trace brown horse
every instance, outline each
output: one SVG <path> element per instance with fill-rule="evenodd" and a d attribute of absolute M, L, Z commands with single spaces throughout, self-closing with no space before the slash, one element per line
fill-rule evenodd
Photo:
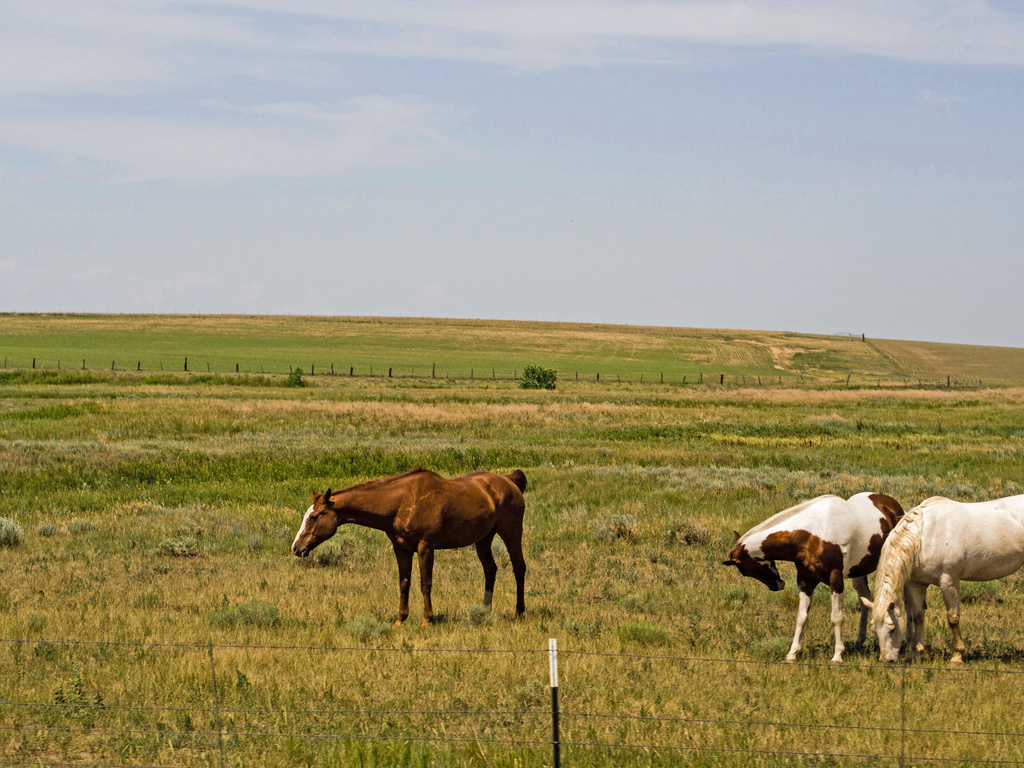
<path fill-rule="evenodd" d="M 414 553 L 419 557 L 420 584 L 424 602 L 424 626 L 433 620 L 431 601 L 432 575 L 435 549 L 451 549 L 475 545 L 485 576 L 484 606 L 490 607 L 497 568 L 491 548 L 493 537 L 499 535 L 507 547 L 517 585 L 517 616 L 525 613 L 524 582 L 526 567 L 522 552 L 522 536 L 525 505 L 522 493 L 526 487 L 526 476 L 520 469 L 506 475 L 480 471 L 449 480 L 421 467 L 405 473 L 319 494 L 314 490 L 311 505 L 306 512 L 292 546 L 293 553 L 301 558 L 332 536 L 341 524 L 351 523 L 384 531 L 392 543 L 399 571 L 400 599 L 397 627 L 409 614 L 408 599 Z"/>

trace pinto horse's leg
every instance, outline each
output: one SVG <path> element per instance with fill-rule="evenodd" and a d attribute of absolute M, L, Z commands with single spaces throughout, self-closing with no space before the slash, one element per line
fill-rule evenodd
<path fill-rule="evenodd" d="M 947 611 L 947 618 L 953 637 L 953 655 L 951 659 L 951 664 L 959 664 L 963 662 L 962 657 L 965 647 L 960 631 L 959 625 L 960 621 L 959 599 L 959 580 L 947 574 L 942 574 L 939 585 L 943 595 Z"/>
<path fill-rule="evenodd" d="M 833 590 L 831 593 L 831 619 L 834 626 L 835 640 L 835 648 L 834 655 L 831 661 L 834 663 L 842 663 L 842 655 L 845 650 L 845 646 L 842 640 L 842 631 L 844 616 L 844 593 L 841 591 L 838 592 Z"/>
<path fill-rule="evenodd" d="M 926 592 L 928 584 L 924 583 L 910 582 L 905 589 L 905 601 L 908 618 L 908 636 L 907 640 L 908 652 L 911 658 L 924 651 L 923 637 L 924 633 L 924 620 L 926 605 Z"/>
<path fill-rule="evenodd" d="M 867 628 L 868 618 L 870 611 L 864 603 L 863 600 L 859 600 L 860 610 L 860 617 L 856 645 L 858 648 L 863 646 L 865 641 Z M 859 597 L 870 601 L 871 595 L 868 585 L 867 576 L 857 577 L 852 579 L 852 584 L 857 592 Z"/>
<path fill-rule="evenodd" d="M 795 634 L 790 650 L 786 657 L 786 662 L 794 662 L 801 647 L 802 636 L 807 618 L 813 592 L 819 582 L 798 575 L 798 586 L 800 592 Z"/>
<path fill-rule="evenodd" d="M 434 548 L 422 541 L 418 545 L 417 553 L 419 564 L 421 587 L 421 592 L 423 597 L 424 609 L 422 626 L 430 626 L 434 616 L 431 601 L 432 577 L 434 558 Z"/>
<path fill-rule="evenodd" d="M 409 615 L 409 594 L 411 579 L 413 553 L 398 546 L 398 544 L 393 542 L 393 546 L 399 572 L 400 601 L 398 618 L 394 626 L 400 626 Z"/>
<path fill-rule="evenodd" d="M 484 571 L 485 583 L 485 588 L 483 602 L 484 606 L 490 609 L 492 602 L 495 579 L 497 571 L 497 566 L 493 555 L 492 544 L 496 532 L 492 530 L 489 534 L 476 544 L 476 550 Z"/>

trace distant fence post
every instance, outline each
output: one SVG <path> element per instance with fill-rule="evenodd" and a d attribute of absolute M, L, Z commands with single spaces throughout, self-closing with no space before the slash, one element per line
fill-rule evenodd
<path fill-rule="evenodd" d="M 558 691 L 557 639 L 549 638 L 549 664 L 552 710 L 552 734 L 553 762 L 554 768 L 560 768 L 560 743 L 559 720 Z"/>
<path fill-rule="evenodd" d="M 189 358 L 185 357 L 184 362 L 184 369 L 183 369 L 186 373 L 188 370 L 188 359 Z"/>

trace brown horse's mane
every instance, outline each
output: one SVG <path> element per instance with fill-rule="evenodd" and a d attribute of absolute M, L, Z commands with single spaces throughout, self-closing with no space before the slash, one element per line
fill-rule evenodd
<path fill-rule="evenodd" d="M 399 474 L 387 477 L 374 479 L 333 491 L 332 493 L 345 492 L 376 487 L 394 482 L 419 473 L 434 473 L 421 466 L 415 468 Z"/>

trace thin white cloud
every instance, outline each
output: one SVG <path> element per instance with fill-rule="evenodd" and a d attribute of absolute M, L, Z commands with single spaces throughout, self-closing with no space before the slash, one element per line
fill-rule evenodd
<path fill-rule="evenodd" d="M 106 266 L 99 266 L 90 268 L 72 275 L 73 280 L 94 280 L 99 278 L 106 277 L 111 274 L 112 270 Z"/>
<path fill-rule="evenodd" d="M 258 177 L 298 178 L 346 173 L 374 168 L 429 164 L 449 161 L 468 155 L 459 142 L 445 134 L 445 124 L 459 116 L 455 111 L 417 99 L 372 97 L 351 100 L 342 107 L 328 108 L 312 105 L 274 105 L 254 109 L 280 119 L 259 121 L 241 120 L 229 114 L 217 119 L 166 119 L 112 116 L 74 116 L 51 119 L 35 117 L 0 119 L 0 144 L 50 155 L 75 163 L 82 160 L 100 164 L 111 179 L 126 181 L 151 180 L 227 180 Z"/>
<path fill-rule="evenodd" d="M 10 259 L 0 260 L 0 274 L 9 275 L 13 274 L 18 271 L 20 265 L 18 261 Z"/>
<path fill-rule="evenodd" d="M 0 93 L 100 92 L 156 88 L 206 81 L 221 75 L 243 75 L 268 79 L 301 78 L 304 72 L 337 73 L 339 55 L 439 59 L 500 64 L 524 70 L 626 61 L 657 62 L 686 60 L 693 55 L 692 43 L 732 46 L 795 46 L 908 60 L 977 65 L 1024 67 L 1024 12 L 978 0 L 529 0 L 192 0 L 135 0 L 127 4 L 112 0 L 37 0 L 0 9 Z"/>
<path fill-rule="evenodd" d="M 940 107 L 946 107 L 962 101 L 962 99 L 957 97 L 928 89 L 920 90 L 917 98 L 920 103 L 931 106 Z"/>

